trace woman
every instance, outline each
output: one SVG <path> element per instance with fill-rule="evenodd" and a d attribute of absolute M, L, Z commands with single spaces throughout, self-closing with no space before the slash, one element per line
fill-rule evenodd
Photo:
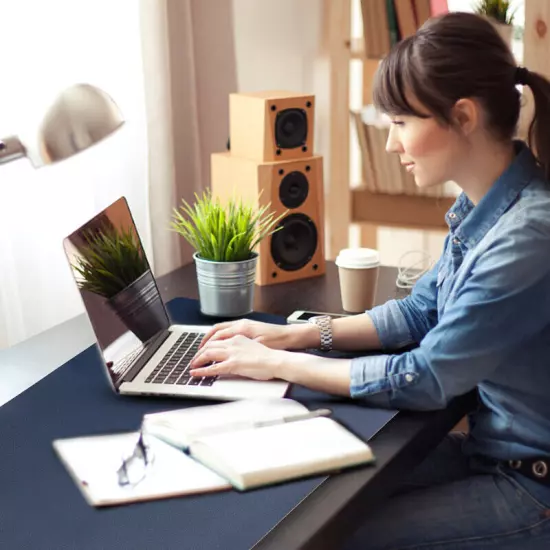
<path fill-rule="evenodd" d="M 392 549 L 406 548 L 439 549 L 550 549 L 550 366 L 550 83 L 538 74 L 516 66 L 512 55 L 489 22 L 472 14 L 454 13 L 429 21 L 415 35 L 398 43 L 379 66 L 373 91 L 375 105 L 392 119 L 386 151 L 397 154 L 422 189 L 454 180 L 463 191 L 446 216 L 449 229 L 442 256 L 433 269 L 417 282 L 410 296 L 400 301 L 392 300 L 361 315 L 335 320 L 332 324 L 277 326 L 248 321 L 219 324 L 208 334 L 192 365 L 194 375 L 236 374 L 258 379 L 280 378 L 323 391 L 350 396 L 378 406 L 418 410 L 441 409 L 454 397 L 478 388 L 479 407 L 470 417 L 470 435 L 451 434 L 423 463 L 392 498 L 352 536 L 345 548 Z M 520 111 L 519 85 L 528 86 L 534 95 L 535 112 L 530 141 L 535 153 L 523 143 L 513 139 Z M 382 354 L 349 360 L 324 358 L 285 351 L 319 346 L 322 338 L 341 350 L 382 349 Z M 418 346 L 399 355 L 387 351 L 412 343 Z"/>

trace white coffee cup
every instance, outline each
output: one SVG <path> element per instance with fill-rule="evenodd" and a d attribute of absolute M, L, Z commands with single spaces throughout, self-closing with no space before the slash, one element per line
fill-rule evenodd
<path fill-rule="evenodd" d="M 380 263 L 379 254 L 377 250 L 366 248 L 349 248 L 341 250 L 335 262 L 339 269 L 340 289 L 343 309 L 348 312 L 355 313 L 363 312 L 373 307 L 375 301 Z"/>

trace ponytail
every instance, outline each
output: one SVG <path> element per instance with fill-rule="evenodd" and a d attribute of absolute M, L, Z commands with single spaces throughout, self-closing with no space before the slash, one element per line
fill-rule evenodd
<path fill-rule="evenodd" d="M 531 89 L 534 99 L 534 115 L 529 127 L 528 136 L 528 142 L 536 157 L 544 171 L 547 180 L 550 180 L 550 81 L 538 73 L 526 70 L 524 74 L 523 83 Z"/>

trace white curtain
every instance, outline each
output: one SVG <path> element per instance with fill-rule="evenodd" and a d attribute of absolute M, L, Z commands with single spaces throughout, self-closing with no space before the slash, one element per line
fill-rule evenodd
<path fill-rule="evenodd" d="M 85 152 L 56 165 L 34 170 L 25 158 L 0 167 L 0 348 L 9 346 L 79 314 L 83 309 L 63 252 L 63 237 L 122 195 L 127 197 L 148 254 L 151 260 L 147 178 L 148 168 L 146 119 L 140 31 L 139 4 L 136 0 L 0 0 L 0 49 L 2 53 L 0 91 L 0 137 L 27 132 L 34 121 L 38 122 L 46 106 L 61 89 L 74 83 L 85 82 L 98 86 L 111 95 L 122 110 L 126 123 L 116 134 Z"/>
<path fill-rule="evenodd" d="M 142 31 L 148 120 L 151 235 L 157 276 L 167 273 L 192 260 L 192 249 L 180 236 L 168 229 L 173 209 L 181 204 L 181 198 L 192 203 L 195 191 L 199 193 L 210 185 L 210 153 L 224 151 L 229 133 L 229 93 L 237 90 L 237 85 L 232 2 L 227 0 L 141 0 Z"/>

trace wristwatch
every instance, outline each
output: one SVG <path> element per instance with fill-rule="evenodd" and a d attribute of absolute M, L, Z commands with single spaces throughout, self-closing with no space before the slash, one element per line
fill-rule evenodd
<path fill-rule="evenodd" d="M 320 331 L 320 339 L 321 343 L 320 348 L 321 351 L 330 351 L 332 348 L 333 337 L 332 332 L 332 320 L 330 316 L 326 315 L 320 315 L 312 317 L 308 321 L 309 323 L 318 326 Z"/>

